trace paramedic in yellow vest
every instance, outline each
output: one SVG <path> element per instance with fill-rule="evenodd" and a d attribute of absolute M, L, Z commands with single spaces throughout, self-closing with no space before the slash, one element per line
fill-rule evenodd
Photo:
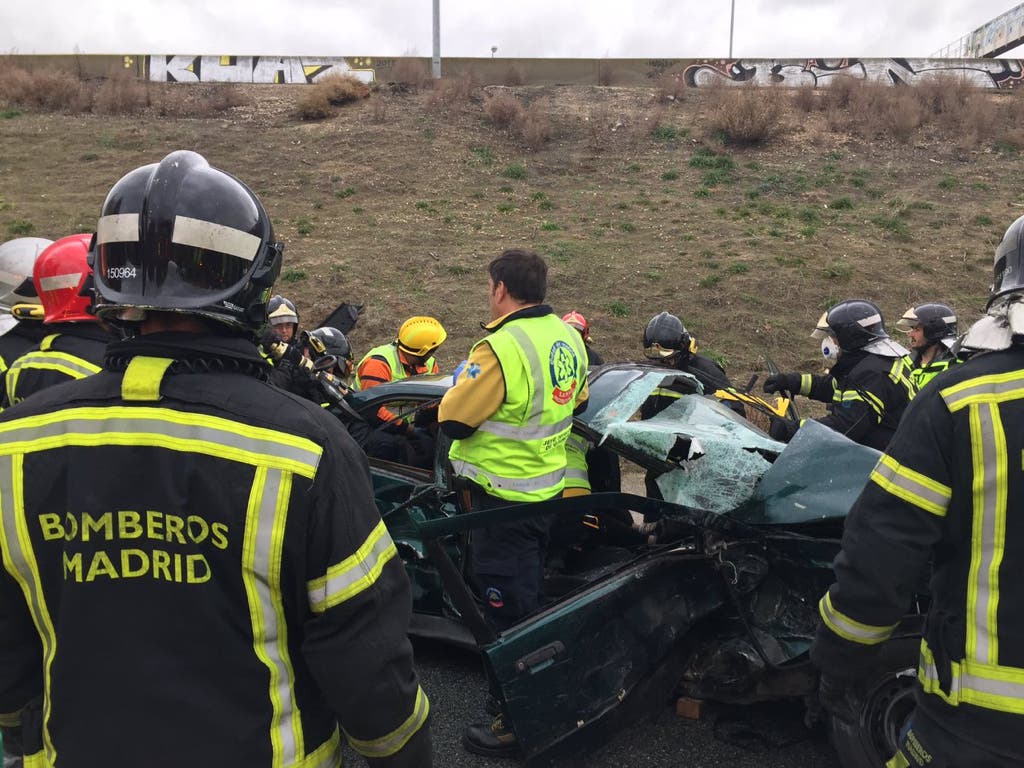
<path fill-rule="evenodd" d="M 360 361 L 356 370 L 356 388 L 362 391 L 389 381 L 397 381 L 414 375 L 439 373 L 439 369 L 434 354 L 447 338 L 446 331 L 437 319 L 427 316 L 416 316 L 406 320 L 399 329 L 397 337 L 393 342 L 373 347 Z M 395 415 L 382 406 L 376 414 L 381 421 L 398 423 Z M 412 425 L 408 423 L 407 427 L 411 431 Z"/>
<path fill-rule="evenodd" d="M 561 320 L 546 303 L 547 265 L 541 257 L 527 250 L 506 250 L 489 264 L 488 296 L 491 321 L 483 326 L 488 335 L 475 344 L 457 380 L 441 401 L 439 413 L 440 430 L 453 439 L 449 454 L 454 474 L 468 485 L 474 510 L 552 499 L 563 493 L 566 468 L 566 444 L 574 413 L 587 399 L 587 355 L 580 334 Z M 550 521 L 543 516 L 474 530 L 470 551 L 471 583 L 484 602 L 486 616 L 499 629 L 505 629 L 539 607 Z M 492 723 L 470 726 L 464 741 L 470 750 L 498 754 L 516 749 L 514 735 L 499 718 Z"/>

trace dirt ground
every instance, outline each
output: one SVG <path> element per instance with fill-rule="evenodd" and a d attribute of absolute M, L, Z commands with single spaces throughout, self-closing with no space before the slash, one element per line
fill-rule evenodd
<path fill-rule="evenodd" d="M 155 108 L 132 116 L 40 114 L 12 109 L 0 114 L 0 240 L 27 234 L 52 238 L 93 229 L 106 192 L 121 175 L 178 148 L 194 149 L 248 183 L 264 201 L 287 252 L 279 290 L 294 300 L 308 326 L 343 300 L 365 305 L 365 314 L 351 338 L 357 354 L 392 337 L 401 321 L 414 314 L 436 315 L 450 332 L 439 358 L 446 368 L 464 358 L 487 316 L 485 264 L 504 247 L 525 246 L 544 254 L 550 263 L 549 300 L 559 312 L 579 309 L 592 323 L 595 347 L 610 361 L 641 358 L 641 332 L 648 318 L 665 309 L 681 316 L 704 352 L 718 358 L 741 386 L 771 358 L 782 367 L 815 372 L 821 365 L 818 343 L 808 336 L 822 310 L 843 298 L 864 297 L 880 303 L 891 326 L 912 303 L 939 299 L 954 304 L 964 322 L 978 316 L 991 280 L 992 252 L 1006 226 L 1024 211 L 1014 150 L 983 143 L 969 148 L 932 124 L 904 143 L 846 131 L 824 112 L 788 109 L 783 129 L 761 147 L 724 146 L 707 127 L 707 95 L 695 92 L 674 103 L 660 102 L 655 88 L 570 87 L 514 88 L 510 92 L 549 122 L 552 137 L 537 149 L 485 119 L 484 103 L 501 88 L 475 89 L 466 100 L 445 105 L 432 93 L 383 88 L 321 121 L 302 121 L 294 109 L 304 86 L 248 86 L 242 104 L 213 117 L 173 117 Z M 726 157 L 710 169 L 706 157 Z"/>

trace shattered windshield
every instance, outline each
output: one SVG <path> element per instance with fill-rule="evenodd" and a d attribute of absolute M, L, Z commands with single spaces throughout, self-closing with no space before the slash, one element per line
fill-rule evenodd
<path fill-rule="evenodd" d="M 657 472 L 667 463 L 672 466 L 657 476 L 656 483 L 665 500 L 718 513 L 729 512 L 750 499 L 755 485 L 770 466 L 770 462 L 785 446 L 769 437 L 714 400 L 695 394 L 680 395 L 668 406 L 650 418 L 640 420 L 637 415 L 644 403 L 668 381 L 690 385 L 690 391 L 701 391 L 694 377 L 681 373 L 649 372 L 636 379 L 589 421 L 589 426 L 601 435 L 601 440 L 627 447 L 653 460 L 650 468 Z"/>

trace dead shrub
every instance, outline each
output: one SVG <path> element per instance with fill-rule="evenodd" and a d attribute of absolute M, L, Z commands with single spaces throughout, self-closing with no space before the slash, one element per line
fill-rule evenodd
<path fill-rule="evenodd" d="M 432 79 L 430 71 L 424 61 L 409 56 L 396 59 L 390 70 L 390 82 L 412 90 L 417 91 L 431 83 Z"/>
<path fill-rule="evenodd" d="M 237 107 L 246 106 L 251 103 L 251 98 L 242 88 L 235 84 L 227 83 L 216 85 L 207 95 L 205 99 L 211 111 L 215 113 L 221 113 Z"/>
<path fill-rule="evenodd" d="M 503 82 L 504 86 L 519 86 L 525 84 L 525 72 L 522 66 L 518 64 L 511 64 L 504 73 Z"/>
<path fill-rule="evenodd" d="M 330 101 L 326 91 L 310 86 L 298 99 L 296 103 L 296 115 L 303 120 L 320 120 L 333 116 L 335 111 Z"/>
<path fill-rule="evenodd" d="M 961 75 L 951 72 L 936 72 L 916 82 L 913 88 L 913 92 L 924 110 L 935 115 L 958 114 L 970 102 L 976 91 L 967 79 Z"/>
<path fill-rule="evenodd" d="M 516 126 L 518 134 L 531 149 L 538 150 L 552 137 L 552 124 L 548 115 L 540 104 L 535 102 L 524 111 Z"/>
<path fill-rule="evenodd" d="M 522 120 L 524 109 L 522 103 L 514 96 L 507 92 L 500 92 L 488 97 L 483 108 L 486 118 L 494 125 L 501 128 L 510 129 Z"/>
<path fill-rule="evenodd" d="M 29 106 L 32 102 L 32 95 L 34 91 L 34 80 L 31 73 L 19 66 L 6 61 L 0 68 L 0 98 L 6 103 L 13 106 Z"/>
<path fill-rule="evenodd" d="M 924 121 L 925 113 L 916 97 L 904 87 L 891 87 L 889 98 L 884 100 L 886 108 L 881 114 L 888 124 L 888 131 L 898 142 L 907 143 Z"/>
<path fill-rule="evenodd" d="M 664 71 L 659 77 L 657 81 L 658 96 L 659 100 L 677 102 L 683 100 L 687 94 L 688 88 L 682 72 L 677 66 Z"/>
<path fill-rule="evenodd" d="M 125 73 L 119 73 L 104 80 L 97 88 L 93 101 L 93 111 L 99 114 L 110 115 L 122 115 L 137 114 L 150 105 L 149 91 L 145 82 L 139 80 L 133 75 Z"/>
<path fill-rule="evenodd" d="M 848 130 L 865 138 L 870 138 L 890 132 L 893 107 L 893 87 L 878 83 L 858 81 L 853 81 L 858 84 L 850 88 L 847 93 L 845 110 L 848 123 Z M 837 99 L 831 105 L 836 109 L 843 109 Z M 908 114 L 913 114 L 913 110 L 907 107 Z"/>
<path fill-rule="evenodd" d="M 434 87 L 428 96 L 426 102 L 426 108 L 431 111 L 454 112 L 462 109 L 470 100 L 475 84 L 471 75 L 464 74 L 454 78 L 442 78 L 434 82 Z"/>
<path fill-rule="evenodd" d="M 616 77 L 615 69 L 608 60 L 598 61 L 597 82 L 598 86 L 610 86 L 614 84 Z"/>
<path fill-rule="evenodd" d="M 375 124 L 384 124 L 387 120 L 387 107 L 385 102 L 381 99 L 375 97 L 372 102 L 371 118 L 371 122 Z"/>
<path fill-rule="evenodd" d="M 956 143 L 959 149 L 969 149 L 988 142 L 995 136 L 998 119 L 998 111 L 991 99 L 981 92 L 973 92 L 955 115 L 954 123 L 956 135 Z"/>
<path fill-rule="evenodd" d="M 774 87 L 725 86 L 713 91 L 706 124 L 710 131 L 723 139 L 726 143 L 740 145 L 757 145 L 769 141 L 779 133 L 786 112 L 785 93 Z"/>
<path fill-rule="evenodd" d="M 827 106 L 842 109 L 846 109 L 863 88 L 865 81 L 845 75 L 841 75 L 828 79 Z"/>
<path fill-rule="evenodd" d="M 369 97 L 369 87 L 355 76 L 343 73 L 335 73 L 316 81 L 311 87 L 322 93 L 331 106 L 341 106 L 365 98 Z"/>
<path fill-rule="evenodd" d="M 811 87 L 797 87 L 794 92 L 792 98 L 793 107 L 800 112 L 807 113 L 811 113 L 818 109 L 822 104 L 816 89 Z"/>
<path fill-rule="evenodd" d="M 995 140 L 996 148 L 1018 152 L 1024 151 L 1024 128 L 1013 128 L 999 134 Z"/>
<path fill-rule="evenodd" d="M 63 70 L 41 70 L 33 74 L 34 99 L 38 107 L 48 111 L 73 113 L 88 112 L 92 105 L 92 96 L 91 89 L 73 74 Z"/>

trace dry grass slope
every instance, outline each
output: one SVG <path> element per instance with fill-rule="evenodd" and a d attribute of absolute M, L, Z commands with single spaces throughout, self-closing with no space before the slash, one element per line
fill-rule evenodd
<path fill-rule="evenodd" d="M 451 366 L 464 356 L 485 318 L 486 261 L 504 247 L 527 245 L 545 255 L 551 265 L 550 300 L 558 310 L 580 309 L 592 323 L 598 347 L 608 360 L 638 358 L 641 327 L 651 315 L 666 308 L 680 315 L 705 351 L 721 359 L 737 383 L 764 369 L 766 358 L 811 372 L 820 364 L 817 346 L 807 335 L 823 308 L 853 295 L 874 299 L 893 321 L 913 302 L 949 300 L 968 322 L 984 304 L 994 247 L 1008 223 L 1024 212 L 1024 198 L 1011 171 L 1024 147 L 1024 95 L 975 92 L 959 83 L 937 81 L 916 89 L 875 87 L 849 80 L 820 91 L 771 89 L 680 90 L 672 72 L 649 88 L 478 86 L 470 78 L 434 84 L 420 68 L 368 93 L 336 83 L 313 86 L 184 86 L 130 81 L 81 82 L 71 73 L 26 72 L 0 60 L 0 240 L 26 234 L 54 237 L 92 229 L 106 190 L 125 172 L 179 148 L 193 148 L 249 183 L 264 201 L 288 250 L 279 290 L 293 298 L 309 323 L 343 300 L 367 304 L 367 312 L 352 337 L 357 353 L 392 336 L 403 318 L 421 313 L 438 315 L 450 332 L 441 360 Z M 323 111 L 316 120 L 304 119 L 304 104 L 316 98 Z"/>

